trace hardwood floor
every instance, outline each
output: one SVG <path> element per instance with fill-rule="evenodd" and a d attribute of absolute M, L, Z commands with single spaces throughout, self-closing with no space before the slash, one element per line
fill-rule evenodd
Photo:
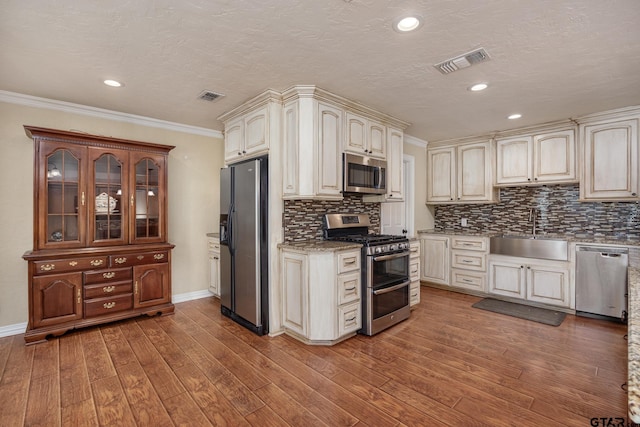
<path fill-rule="evenodd" d="M 420 305 L 413 311 L 410 319 L 373 337 L 357 336 L 332 347 L 306 346 L 284 335 L 273 338 L 257 336 L 221 316 L 219 302 L 210 298 L 176 304 L 175 316 L 140 318 L 78 331 L 32 346 L 24 346 L 23 335 L 0 338 L 0 426 L 42 425 L 87 426 L 96 425 L 131 426 L 211 425 L 294 426 L 591 426 L 590 418 L 626 418 L 626 394 L 620 387 L 626 380 L 626 326 L 613 323 L 568 315 L 562 326 L 554 327 L 471 308 L 477 297 L 423 287 Z"/>

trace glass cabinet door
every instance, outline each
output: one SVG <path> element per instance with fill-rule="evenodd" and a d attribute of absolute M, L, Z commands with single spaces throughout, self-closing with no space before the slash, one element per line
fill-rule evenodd
<path fill-rule="evenodd" d="M 42 144 L 40 153 L 42 169 L 40 172 L 43 183 L 40 187 L 39 199 L 40 211 L 45 213 L 37 226 L 39 235 L 40 248 L 61 247 L 76 247 L 84 243 L 84 209 L 86 201 L 83 189 L 83 182 L 82 163 L 84 148 L 47 144 Z"/>
<path fill-rule="evenodd" d="M 92 245 L 114 245 L 127 243 L 127 224 L 126 217 L 128 210 L 128 194 L 126 174 L 128 155 L 127 151 L 113 150 L 106 151 L 89 148 L 89 155 L 91 179 L 90 189 L 89 220 L 89 239 Z"/>
<path fill-rule="evenodd" d="M 133 187 L 135 192 L 134 199 L 133 229 L 131 230 L 132 238 L 132 242 L 137 241 L 163 241 L 164 237 L 164 220 L 163 216 L 165 195 L 164 194 L 164 160 L 163 156 L 151 157 L 147 155 L 136 160 L 133 165 L 135 175 L 134 180 L 135 182 Z"/>

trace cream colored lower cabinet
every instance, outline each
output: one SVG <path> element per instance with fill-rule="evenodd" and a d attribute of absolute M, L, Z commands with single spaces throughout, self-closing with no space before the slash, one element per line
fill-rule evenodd
<path fill-rule="evenodd" d="M 570 296 L 571 262 L 554 261 L 492 255 L 489 261 L 489 293 L 504 296 L 527 300 L 535 302 L 571 308 L 572 300 Z"/>
<path fill-rule="evenodd" d="M 450 237 L 437 234 L 428 234 L 420 233 L 421 257 L 421 280 L 444 285 L 449 285 L 450 254 L 449 245 Z"/>
<path fill-rule="evenodd" d="M 451 286 L 463 288 L 479 292 L 487 292 L 487 287 L 486 275 L 489 244 L 489 239 L 485 237 L 475 236 L 453 236 L 451 239 L 451 278 L 450 282 Z"/>
<path fill-rule="evenodd" d="M 410 306 L 414 306 L 420 302 L 420 240 L 410 241 L 410 258 L 409 262 L 410 288 Z"/>
<path fill-rule="evenodd" d="M 209 271 L 209 290 L 214 296 L 219 297 L 220 291 L 220 246 L 219 239 L 214 237 L 208 237 L 208 245 Z"/>
<path fill-rule="evenodd" d="M 283 323 L 286 333 L 306 343 L 331 345 L 355 334 L 361 327 L 362 318 L 361 303 L 360 250 L 325 250 L 285 247 L 281 248 L 281 262 L 283 298 Z"/>

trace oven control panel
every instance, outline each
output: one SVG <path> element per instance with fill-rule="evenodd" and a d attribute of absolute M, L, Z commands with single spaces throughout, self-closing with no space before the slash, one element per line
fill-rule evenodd
<path fill-rule="evenodd" d="M 410 244 L 406 242 L 398 242 L 400 243 L 394 243 L 375 246 L 371 248 L 370 247 L 372 254 L 383 254 L 396 252 L 404 250 L 408 250 Z"/>

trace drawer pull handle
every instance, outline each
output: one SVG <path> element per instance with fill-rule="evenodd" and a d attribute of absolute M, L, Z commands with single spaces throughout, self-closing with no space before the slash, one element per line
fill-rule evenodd
<path fill-rule="evenodd" d="M 355 315 L 354 317 L 353 317 L 349 319 L 345 319 L 346 323 L 350 323 L 354 321 L 355 321 L 356 317 Z"/>
<path fill-rule="evenodd" d="M 356 258 L 352 258 L 348 259 L 345 259 L 344 264 L 355 264 L 356 262 Z"/>
<path fill-rule="evenodd" d="M 40 266 L 41 271 L 51 271 L 55 269 L 55 264 L 45 264 Z"/>
<path fill-rule="evenodd" d="M 468 279 L 462 279 L 462 281 L 468 283 L 472 283 L 472 280 Z"/>
<path fill-rule="evenodd" d="M 414 269 L 416 270 L 412 270 L 411 273 L 411 274 L 418 273 L 418 269 Z"/>
<path fill-rule="evenodd" d="M 355 287 L 349 287 L 351 288 L 347 288 L 344 290 L 349 291 L 353 291 L 357 288 Z"/>
<path fill-rule="evenodd" d="M 153 258 L 156 260 L 160 260 L 164 258 L 165 255 L 161 253 L 162 254 L 154 254 Z"/>
<path fill-rule="evenodd" d="M 104 304 L 103 303 L 103 307 L 106 309 L 110 309 L 114 307 L 115 307 L 116 303 L 114 302 L 109 302 Z"/>
<path fill-rule="evenodd" d="M 103 292 L 106 293 L 110 293 L 114 291 L 115 290 L 115 286 L 111 285 L 112 286 L 107 286 L 103 287 Z"/>
<path fill-rule="evenodd" d="M 81 291 L 79 288 L 77 291 L 77 303 L 80 304 L 81 302 Z"/>
<path fill-rule="evenodd" d="M 144 256 L 143 255 L 139 255 L 136 257 L 139 261 L 140 260 L 144 259 Z"/>
<path fill-rule="evenodd" d="M 117 257 L 119 258 L 115 258 L 114 262 L 117 264 L 122 264 L 126 262 L 127 260 L 127 258 L 125 257 Z"/>
<path fill-rule="evenodd" d="M 115 277 L 116 273 L 114 272 L 105 272 L 107 273 L 103 273 L 103 278 L 107 279 L 111 279 L 111 278 Z"/>
<path fill-rule="evenodd" d="M 76 261 L 73 261 L 69 262 L 69 265 L 73 267 L 77 266 L 78 264 L 78 262 Z"/>
<path fill-rule="evenodd" d="M 98 260 L 91 260 L 90 263 L 91 266 L 101 266 L 104 262 L 104 260 L 100 259 L 96 259 Z"/>
<path fill-rule="evenodd" d="M 462 262 L 467 263 L 471 263 L 474 261 L 468 260 L 461 260 Z"/>

